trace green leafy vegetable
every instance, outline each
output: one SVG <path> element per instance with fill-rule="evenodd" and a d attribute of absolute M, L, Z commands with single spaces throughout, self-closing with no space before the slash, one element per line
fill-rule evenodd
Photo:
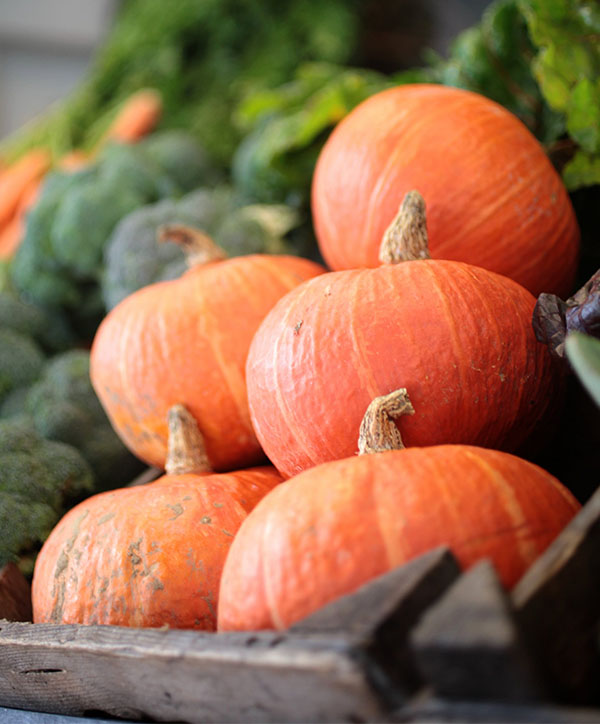
<path fill-rule="evenodd" d="M 370 95 L 394 84 L 392 79 L 376 72 L 322 64 L 309 64 L 300 67 L 293 80 L 278 89 L 257 93 L 239 106 L 237 118 L 240 126 L 249 131 L 235 153 L 233 160 L 233 176 L 236 186 L 248 199 L 265 203 L 284 202 L 300 205 L 307 203 L 310 180 L 318 154 L 328 132 L 355 106 Z"/>
<path fill-rule="evenodd" d="M 567 337 L 565 345 L 567 356 L 576 373 L 584 386 L 595 401 L 600 407 L 600 339 L 577 332 L 572 332 Z"/>

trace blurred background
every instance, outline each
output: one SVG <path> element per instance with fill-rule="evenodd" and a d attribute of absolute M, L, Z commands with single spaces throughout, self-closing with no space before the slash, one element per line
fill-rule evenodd
<path fill-rule="evenodd" d="M 111 26 L 122 1 L 114 0 L 0 0 L 0 138 L 7 136 L 73 90 L 83 78 L 95 51 L 101 44 Z M 366 29 L 361 48 L 366 65 L 389 73 L 420 64 L 424 48 L 431 48 L 445 55 L 452 39 L 462 30 L 474 24 L 488 4 L 488 0 L 370 0 L 364 2 L 363 25 Z M 168 0 L 164 6 L 175 4 L 179 0 Z M 231 3 L 234 16 L 236 3 Z"/>

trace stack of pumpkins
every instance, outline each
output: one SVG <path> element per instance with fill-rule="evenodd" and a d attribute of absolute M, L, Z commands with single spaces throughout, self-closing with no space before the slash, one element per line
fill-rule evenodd
<path fill-rule="evenodd" d="M 321 252 L 331 271 L 302 258 L 256 255 L 226 260 L 202 233 L 186 228 L 165 229 L 164 234 L 187 247 L 192 267 L 181 279 L 151 285 L 131 295 L 109 313 L 99 329 L 92 348 L 92 382 L 117 432 L 136 455 L 167 473 L 152 484 L 107 492 L 86 500 L 63 517 L 39 555 L 33 583 L 35 621 L 177 627 L 213 630 L 284 628 L 372 578 L 436 546 L 448 544 L 463 567 L 490 557 L 503 583 L 510 588 L 578 510 L 580 504 L 554 477 L 525 459 L 557 415 L 562 379 L 546 347 L 537 342 L 530 323 L 536 295 L 544 291 L 566 296 L 571 290 L 578 260 L 579 231 L 567 193 L 539 144 L 517 119 L 495 103 L 470 92 L 433 85 L 411 85 L 387 90 L 366 100 L 338 125 L 321 153 L 314 173 L 312 211 Z"/>

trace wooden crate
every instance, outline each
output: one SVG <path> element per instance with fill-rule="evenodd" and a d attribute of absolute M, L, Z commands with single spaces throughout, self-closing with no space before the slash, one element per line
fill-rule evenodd
<path fill-rule="evenodd" d="M 52 713 L 177 722 L 573 722 L 600 722 L 599 638 L 600 600 L 600 489 L 509 594 L 502 586 L 487 560 L 462 573 L 449 549 L 437 549 L 373 581 L 352 594 L 335 601 L 284 632 L 208 633 L 162 629 L 135 629 L 107 626 L 49 625 L 0 620 L 0 706 Z M 6 595 L 0 614 L 14 616 L 24 593 L 5 580 L 3 589 L 13 591 L 9 609 Z"/>

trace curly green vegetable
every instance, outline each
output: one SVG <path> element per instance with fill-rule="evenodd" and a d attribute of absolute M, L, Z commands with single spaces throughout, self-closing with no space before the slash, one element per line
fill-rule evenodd
<path fill-rule="evenodd" d="M 92 491 L 93 477 L 88 464 L 75 448 L 65 444 L 44 439 L 36 432 L 31 423 L 23 420 L 0 420 L 0 568 L 9 561 L 14 561 L 37 550 L 68 506 Z"/>

